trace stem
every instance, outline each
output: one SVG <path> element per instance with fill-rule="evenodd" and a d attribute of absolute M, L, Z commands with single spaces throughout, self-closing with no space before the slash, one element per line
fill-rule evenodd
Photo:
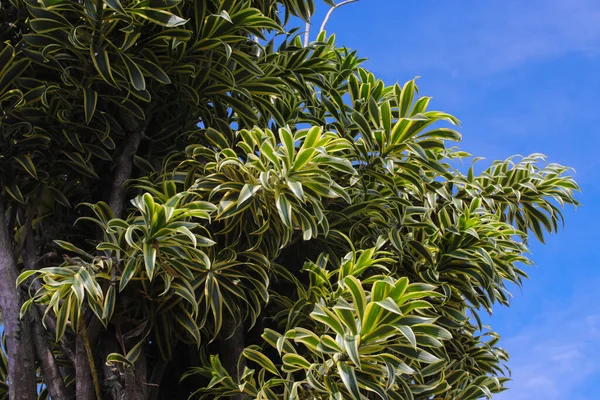
<path fill-rule="evenodd" d="M 98 373 L 96 369 L 94 361 L 93 352 L 91 348 L 87 330 L 85 323 L 85 321 L 81 321 L 81 333 L 83 337 L 84 344 L 87 355 L 88 360 L 94 386 L 95 393 L 98 400 L 102 399 L 98 377 Z"/>
<path fill-rule="evenodd" d="M 347 4 L 348 4 L 359 1 L 360 0 L 346 0 L 336 5 L 329 10 L 324 19 L 320 28 L 319 33 L 325 30 L 325 27 L 334 10 Z"/>
<path fill-rule="evenodd" d="M 311 25 L 310 22 L 306 22 L 304 36 L 304 47 L 307 47 L 309 43 L 310 29 Z"/>
<path fill-rule="evenodd" d="M 15 284 L 18 274 L 17 268 L 13 256 L 11 242 L 11 237 L 8 231 L 5 216 L 4 204 L 0 200 L 0 304 L 4 325 L 4 331 L 6 338 L 6 348 L 8 363 L 9 399 L 14 400 L 33 400 L 37 399 L 34 351 L 30 329 L 29 319 L 19 320 L 20 309 L 23 302 L 22 294 Z"/>

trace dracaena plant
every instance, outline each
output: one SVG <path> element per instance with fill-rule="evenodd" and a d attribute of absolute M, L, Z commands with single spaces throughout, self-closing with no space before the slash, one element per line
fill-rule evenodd
<path fill-rule="evenodd" d="M 0 300 L 3 341 L 0 362 L 0 397 L 15 399 L 159 399 L 213 398 L 316 399 L 478 399 L 505 390 L 509 363 L 497 334 L 481 325 L 479 312 L 490 312 L 494 304 L 509 305 L 508 283 L 522 283 L 529 239 L 558 231 L 564 205 L 576 205 L 577 186 L 568 168 L 547 162 L 540 154 L 494 162 L 480 173 L 454 168 L 467 154 L 451 145 L 461 140 L 456 117 L 430 108 L 430 97 L 419 95 L 415 80 L 389 86 L 362 67 L 357 52 L 336 46 L 335 37 L 320 31 L 313 42 L 301 39 L 294 25 L 316 13 L 313 0 L 11 0 L 0 3 Z M 352 3 L 324 1 L 330 8 Z"/>

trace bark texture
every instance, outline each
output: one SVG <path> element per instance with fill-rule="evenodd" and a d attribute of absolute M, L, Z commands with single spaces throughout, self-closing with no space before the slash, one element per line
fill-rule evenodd
<path fill-rule="evenodd" d="M 54 400 L 65 400 L 70 398 L 61 373 L 49 346 L 47 331 L 42 324 L 42 316 L 36 307 L 32 307 L 29 312 L 31 319 L 32 337 L 35 349 L 35 354 L 40 366 L 42 374 L 50 396 Z M 31 219 L 28 219 L 25 236 L 25 245 L 22 254 L 23 265 L 26 270 L 34 269 L 37 258 L 34 233 L 31 227 Z M 33 289 L 37 290 L 41 285 L 39 281 L 29 279 L 28 286 L 34 282 Z"/>
<path fill-rule="evenodd" d="M 33 337 L 35 348 L 37 358 L 40 364 L 41 370 L 49 393 L 52 400 L 65 400 L 71 398 L 65 386 L 63 378 L 55 359 L 48 345 L 47 337 L 47 333 L 41 322 L 41 317 L 36 308 L 32 308 L 31 311 L 33 319 L 32 324 Z"/>
<path fill-rule="evenodd" d="M 0 199 L 0 305 L 4 322 L 4 330 L 6 338 L 6 347 L 8 360 L 9 399 L 14 400 L 37 400 L 34 351 L 29 320 L 19 321 L 19 315 L 20 309 L 23 303 L 23 297 L 20 289 L 16 287 L 15 283 L 18 277 L 18 273 L 12 250 L 11 239 L 6 222 L 4 205 Z"/>

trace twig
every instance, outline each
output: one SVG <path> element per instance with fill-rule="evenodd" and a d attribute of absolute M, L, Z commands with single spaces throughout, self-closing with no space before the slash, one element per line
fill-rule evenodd
<path fill-rule="evenodd" d="M 320 28 L 319 33 L 320 33 L 325 30 L 325 27 L 334 10 L 347 4 L 348 4 L 359 1 L 360 0 L 346 0 L 336 5 L 329 10 L 324 19 Z"/>

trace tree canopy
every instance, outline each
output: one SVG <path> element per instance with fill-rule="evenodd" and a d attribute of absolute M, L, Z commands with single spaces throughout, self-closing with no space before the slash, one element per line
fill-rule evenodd
<path fill-rule="evenodd" d="M 419 95 L 415 79 L 389 86 L 365 69 L 357 53 L 336 44 L 335 37 L 321 30 L 314 41 L 304 43 L 298 21 L 310 21 L 316 10 L 312 0 L 8 0 L 0 3 L 0 294 L 4 341 L 0 377 L 0 395 L 13 399 L 176 399 L 180 398 L 285 399 L 476 399 L 506 390 L 508 354 L 499 346 L 499 335 L 482 325 L 478 314 L 509 303 L 507 285 L 524 280 L 528 239 L 556 232 L 562 222 L 561 206 L 578 204 L 572 194 L 579 189 L 566 167 L 548 162 L 539 154 L 493 162 L 484 170 L 456 167 L 471 155 L 451 145 L 461 140 L 456 117 L 430 108 L 430 97 Z M 337 6 L 329 0 L 319 6 Z"/>

